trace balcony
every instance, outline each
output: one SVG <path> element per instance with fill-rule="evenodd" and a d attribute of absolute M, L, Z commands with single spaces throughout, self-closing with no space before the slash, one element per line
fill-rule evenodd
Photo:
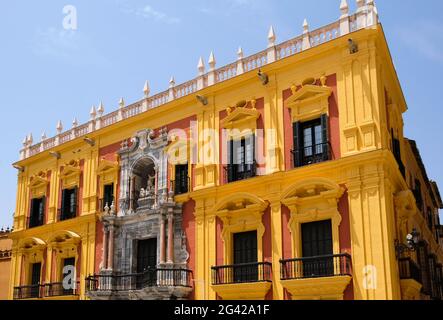
<path fill-rule="evenodd" d="M 73 288 L 70 288 L 66 289 L 61 281 L 56 283 L 52 283 L 44 284 L 44 297 L 52 298 L 56 297 L 58 299 L 62 297 L 74 296 L 78 296 L 79 295 L 79 291 L 80 283 L 76 282 Z"/>
<path fill-rule="evenodd" d="M 291 150 L 292 160 L 295 168 L 309 165 L 323 162 L 328 161 L 332 159 L 331 147 L 329 142 L 318 144 L 311 146 L 294 150 Z"/>
<path fill-rule="evenodd" d="M 89 276 L 86 280 L 86 290 L 89 297 L 96 300 L 113 300 L 128 299 L 130 293 L 134 295 L 139 299 L 177 298 L 181 299 L 185 299 L 192 290 L 191 282 L 192 272 L 186 269 L 172 269 L 152 268 L 142 273 L 126 274 L 121 275 L 117 274 L 106 274 L 106 271 L 99 275 Z"/>
<path fill-rule="evenodd" d="M 420 283 L 422 282 L 421 277 L 421 272 L 419 266 L 410 258 L 400 258 L 399 261 L 399 265 L 400 279 L 412 279 Z"/>
<path fill-rule="evenodd" d="M 251 164 L 229 164 L 224 167 L 225 171 L 225 177 L 224 181 L 228 183 L 239 181 L 255 177 L 257 174 L 257 164 L 255 161 Z"/>
<path fill-rule="evenodd" d="M 76 282 L 74 288 L 65 289 L 62 282 L 54 283 L 22 286 L 14 287 L 13 298 L 14 300 L 35 299 L 54 298 L 58 299 L 62 299 L 62 297 L 70 297 L 75 296 L 78 298 L 79 293 L 79 289 L 80 283 Z"/>
<path fill-rule="evenodd" d="M 414 300 L 419 299 L 422 285 L 421 271 L 419 267 L 411 258 L 407 257 L 408 258 L 400 258 L 398 262 L 399 266 L 400 282 L 402 297 L 403 300 Z"/>
<path fill-rule="evenodd" d="M 63 221 L 75 218 L 77 215 L 77 206 L 73 212 L 65 211 L 61 210 L 63 209 L 58 209 L 57 212 L 57 217 L 58 221 Z"/>
<path fill-rule="evenodd" d="M 231 300 L 235 299 L 242 300 L 263 300 L 271 287 L 272 281 L 272 264 L 269 262 L 261 262 L 259 263 L 252 263 L 221 266 L 216 266 L 212 267 L 212 287 L 220 297 L 226 300 Z"/>
<path fill-rule="evenodd" d="M 337 255 L 330 255 L 311 257 L 282 260 L 280 261 L 281 269 L 281 278 L 283 286 L 290 292 L 294 300 L 319 299 L 342 300 L 344 292 L 352 278 L 352 271 L 351 256 L 348 254 L 339 254 Z"/>
<path fill-rule="evenodd" d="M 36 227 L 44 225 L 43 224 L 43 219 L 39 217 L 31 216 L 29 217 L 27 217 L 27 228 L 32 228 Z"/>
<path fill-rule="evenodd" d="M 36 285 L 31 285 L 14 287 L 13 295 L 13 299 L 15 300 L 32 299 L 38 299 L 43 297 L 43 285 L 38 284 Z"/>

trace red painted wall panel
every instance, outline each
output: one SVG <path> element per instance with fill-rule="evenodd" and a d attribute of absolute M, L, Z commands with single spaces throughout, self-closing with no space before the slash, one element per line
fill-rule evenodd
<path fill-rule="evenodd" d="M 95 247 L 95 273 L 98 273 L 100 270 L 100 264 L 102 260 L 103 256 L 103 236 L 104 232 L 103 227 L 103 223 L 97 220 L 96 224 L 96 228 Z"/>
<path fill-rule="evenodd" d="M 182 208 L 183 212 L 183 217 L 182 226 L 186 236 L 186 248 L 189 254 L 188 267 L 192 272 L 192 280 L 195 276 L 195 263 L 196 253 L 195 240 L 196 242 L 195 235 L 195 218 L 194 214 L 195 210 L 195 200 L 191 200 L 184 203 Z M 194 299 L 195 293 L 194 289 L 188 298 Z M 195 283 L 192 283 L 193 288 Z"/>

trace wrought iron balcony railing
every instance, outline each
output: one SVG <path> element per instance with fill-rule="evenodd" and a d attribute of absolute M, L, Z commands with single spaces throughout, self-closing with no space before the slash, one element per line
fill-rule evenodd
<path fill-rule="evenodd" d="M 351 276 L 352 274 L 351 256 L 349 254 L 343 253 L 345 254 L 319 256 L 282 260 L 280 260 L 281 272 L 281 279 L 286 280 L 312 278 L 326 277 L 343 276 L 347 275 Z"/>
<path fill-rule="evenodd" d="M 80 282 L 74 282 L 72 288 L 66 288 L 66 285 L 62 282 L 58 282 L 56 283 L 52 283 L 44 284 L 44 296 L 47 297 L 69 296 L 72 296 L 79 295 L 79 290 Z"/>
<path fill-rule="evenodd" d="M 323 162 L 328 161 L 332 159 L 331 147 L 329 142 L 325 142 L 327 143 L 323 143 L 297 149 L 291 151 L 294 168 Z"/>
<path fill-rule="evenodd" d="M 230 284 L 245 283 L 262 282 L 272 282 L 272 264 L 269 262 L 261 262 L 259 263 L 252 263 L 232 265 L 220 266 L 216 266 L 212 267 L 212 285 Z"/>
<path fill-rule="evenodd" d="M 408 257 L 404 258 L 400 258 L 398 263 L 399 263 L 400 280 L 401 279 L 413 279 L 420 283 L 422 283 L 420 267 L 419 267 L 411 258 Z"/>
<path fill-rule="evenodd" d="M 253 163 L 249 164 L 229 164 L 224 167 L 225 173 L 225 182 L 229 183 L 247 179 L 255 177 L 257 174 L 257 164 L 255 160 Z"/>
<path fill-rule="evenodd" d="M 191 271 L 186 269 L 170 269 L 152 268 L 142 273 L 138 273 L 121 275 L 111 274 L 113 275 L 94 275 L 86 278 L 86 291 L 94 292 L 101 291 L 121 291 L 138 290 L 150 287 L 191 287 Z"/>
<path fill-rule="evenodd" d="M 30 216 L 31 217 L 27 217 L 27 228 L 32 228 L 36 227 L 41 226 L 44 224 L 43 219 L 44 218 L 40 217 Z"/>
<path fill-rule="evenodd" d="M 57 211 L 57 215 L 58 221 L 63 221 L 75 218 L 77 216 L 77 212 L 78 208 L 76 205 L 73 212 L 72 212 L 66 209 L 65 210 L 59 209 Z"/>
<path fill-rule="evenodd" d="M 37 285 L 31 285 L 14 287 L 13 295 L 13 299 L 15 300 L 30 299 L 35 299 L 42 298 L 44 294 L 43 289 L 43 285 L 39 284 L 35 284 Z"/>

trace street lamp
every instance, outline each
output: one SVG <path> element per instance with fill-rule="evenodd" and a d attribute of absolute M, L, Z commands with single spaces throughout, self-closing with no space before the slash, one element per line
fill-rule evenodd
<path fill-rule="evenodd" d="M 397 238 L 395 241 L 395 247 L 397 259 L 405 252 L 407 251 L 411 252 L 416 250 L 419 243 L 420 239 L 419 240 L 420 233 L 414 228 L 411 233 L 407 234 L 406 239 L 406 243 L 401 243 Z"/>

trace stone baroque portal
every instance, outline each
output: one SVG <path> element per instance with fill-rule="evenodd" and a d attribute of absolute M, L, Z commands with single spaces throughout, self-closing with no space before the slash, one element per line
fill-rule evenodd
<path fill-rule="evenodd" d="M 168 145 L 168 135 L 165 129 L 160 129 L 157 135 L 152 129 L 139 131 L 130 141 L 124 140 L 119 153 L 121 161 L 119 204 L 119 212 L 108 211 L 103 214 L 102 219 L 104 227 L 103 258 L 100 275 L 88 278 L 89 296 L 94 299 L 184 299 L 190 292 L 190 272 L 186 270 L 189 257 L 186 247 L 185 235 L 182 229 L 182 206 L 175 203 L 172 191 L 168 192 L 167 173 L 167 155 L 164 148 Z"/>

